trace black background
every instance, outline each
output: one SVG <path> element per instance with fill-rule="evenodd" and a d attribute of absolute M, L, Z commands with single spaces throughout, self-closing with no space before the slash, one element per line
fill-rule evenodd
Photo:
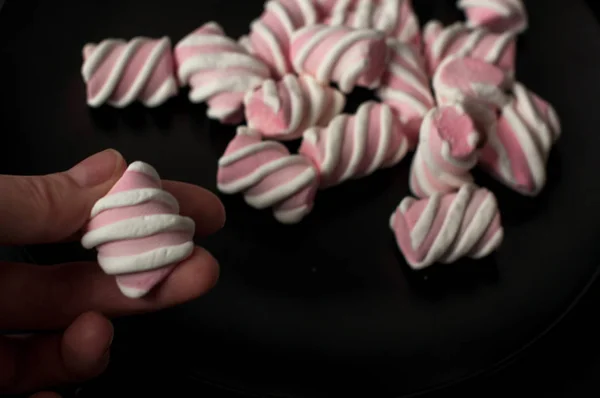
<path fill-rule="evenodd" d="M 595 384 L 596 375 L 600 373 L 600 344 L 596 342 L 600 329 L 595 324 L 596 306 L 600 301 L 600 287 L 596 283 L 575 310 L 555 329 L 529 349 L 507 370 L 502 371 L 498 374 L 483 377 L 464 386 L 456 387 L 433 396 L 445 396 L 451 393 L 459 393 L 464 396 L 477 396 L 498 397 L 516 393 L 531 394 L 535 396 L 563 396 L 576 397 L 597 395 L 600 390 Z M 139 396 L 151 393 L 158 393 L 165 396 L 186 396 L 192 395 L 215 397 L 235 397 L 235 394 L 221 394 L 213 387 L 206 385 L 200 380 L 182 376 L 175 365 L 171 374 L 163 368 L 157 375 L 142 366 L 137 369 L 127 369 L 128 364 L 120 364 L 116 362 L 105 376 L 83 387 L 80 396 L 95 397 L 115 396 L 115 393 Z M 140 384 L 141 378 L 131 378 L 132 374 L 143 374 L 148 383 Z M 569 26 L 557 26 L 556 29 L 569 29 Z M 8 166 L 2 168 L 3 173 L 12 168 Z M 600 40 L 600 37 L 589 37 L 593 41 Z M 126 382 L 135 379 L 134 383 Z M 377 386 L 372 387 L 377 392 Z"/>

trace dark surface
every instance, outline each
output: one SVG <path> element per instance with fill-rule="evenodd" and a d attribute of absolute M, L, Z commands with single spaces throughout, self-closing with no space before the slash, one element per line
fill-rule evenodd
<path fill-rule="evenodd" d="M 519 44 L 518 79 L 554 104 L 562 119 L 564 134 L 550 160 L 549 183 L 543 194 L 535 200 L 522 198 L 482 177 L 479 181 L 496 191 L 505 222 L 506 240 L 501 250 L 487 261 L 437 268 L 426 275 L 410 273 L 398 254 L 387 226 L 389 215 L 407 191 L 408 159 L 398 167 L 320 194 L 314 213 L 301 224 L 290 228 L 276 224 L 269 213 L 250 210 L 239 197 L 223 197 L 229 215 L 226 229 L 203 243 L 223 264 L 221 284 L 202 300 L 158 314 L 118 321 L 112 368 L 104 380 L 126 380 L 138 389 L 150 380 L 184 388 L 208 381 L 241 390 L 281 396 L 316 397 L 333 395 L 396 396 L 446 384 L 492 367 L 535 339 L 565 312 L 596 273 L 600 252 L 595 243 L 600 231 L 600 180 L 596 175 L 600 160 L 594 153 L 600 142 L 595 98 L 600 86 L 600 30 L 589 11 L 581 1 L 537 0 L 528 2 L 532 27 Z M 263 3 L 245 0 L 227 1 L 232 7 L 222 8 L 224 1 L 112 2 L 65 0 L 51 2 L 9 1 L 0 15 L 0 78 L 1 132 L 10 132 L 11 145 L 0 146 L 0 173 L 33 174 L 65 169 L 87 155 L 112 145 L 130 160 L 141 159 L 155 165 L 163 177 L 196 183 L 214 190 L 217 160 L 234 130 L 205 120 L 203 107 L 189 105 L 183 95 L 159 110 L 130 109 L 90 111 L 85 104 L 84 86 L 79 73 L 83 44 L 110 36 L 170 35 L 174 42 L 205 21 L 217 19 L 234 38 L 245 33 L 249 22 L 259 13 Z M 30 253 L 43 263 L 94 255 L 72 246 L 34 248 Z M 452 1 L 417 1 L 423 20 L 434 14 L 452 21 Z"/>

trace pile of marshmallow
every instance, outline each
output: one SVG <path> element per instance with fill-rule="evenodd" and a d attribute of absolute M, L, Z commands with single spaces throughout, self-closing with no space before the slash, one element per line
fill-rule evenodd
<path fill-rule="evenodd" d="M 495 195 L 475 184 L 470 170 L 479 165 L 509 187 L 525 195 L 536 196 L 545 184 L 547 158 L 560 133 L 559 119 L 551 106 L 515 79 L 516 36 L 527 28 L 527 15 L 521 0 L 459 0 L 458 5 L 465 13 L 467 21 L 444 26 L 438 21 L 431 21 L 421 30 L 410 0 L 268 0 L 261 15 L 251 24 L 249 34 L 236 40 L 228 37 L 216 22 L 208 22 L 178 42 L 172 51 L 169 39 L 136 38 L 130 41 L 111 39 L 85 46 L 82 73 L 87 86 L 88 104 L 94 108 L 105 103 L 121 108 L 138 100 L 150 108 L 161 105 L 187 85 L 191 103 L 207 103 L 207 117 L 239 127 L 219 161 L 218 189 L 225 194 L 243 193 L 246 203 L 257 209 L 272 208 L 277 221 L 288 224 L 298 223 L 311 212 L 316 194 L 321 190 L 395 166 L 413 151 L 410 186 L 416 198 L 405 198 L 391 217 L 391 225 L 402 253 L 413 268 L 420 269 L 438 262 L 452 262 L 462 257 L 481 258 L 495 250 L 502 241 L 503 231 Z M 372 89 L 377 99 L 363 103 L 354 114 L 343 114 L 347 96 L 357 87 Z M 283 141 L 300 140 L 298 152 L 292 155 Z"/>

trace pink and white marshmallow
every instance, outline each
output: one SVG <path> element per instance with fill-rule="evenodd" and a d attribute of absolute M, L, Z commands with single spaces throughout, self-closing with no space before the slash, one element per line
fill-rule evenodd
<path fill-rule="evenodd" d="M 517 82 L 513 89 L 514 98 L 502 110 L 496 133 L 488 137 L 487 145 L 481 151 L 480 165 L 495 177 L 509 187 L 524 195 L 535 196 L 541 192 L 546 182 L 546 167 L 549 155 L 554 144 L 561 135 L 561 127 L 559 119 L 553 107 L 521 84 Z"/>
<path fill-rule="evenodd" d="M 174 196 L 162 189 L 160 177 L 152 166 L 139 161 L 130 164 L 123 175 L 106 196 L 97 201 L 92 209 L 89 222 L 81 242 L 86 249 L 97 248 L 98 252 L 97 260 L 105 273 L 116 276 L 116 282 L 123 294 L 131 298 L 138 298 L 145 295 L 169 275 L 174 268 L 193 253 L 195 225 L 194 221 L 190 218 L 179 215 L 179 204 Z"/>
<path fill-rule="evenodd" d="M 421 129 L 420 140 L 413 161 L 410 173 L 410 187 L 415 196 L 422 198 L 429 197 L 436 193 L 446 193 L 456 191 L 462 186 L 472 182 L 473 178 L 470 172 L 476 165 L 479 157 L 479 146 L 482 139 L 470 117 L 460 105 L 444 106 L 432 109 L 424 119 Z"/>
<path fill-rule="evenodd" d="M 210 118 L 219 120 L 223 123 L 236 124 L 243 120 L 243 100 L 246 92 L 259 86 L 262 82 L 270 77 L 270 71 L 267 65 L 247 52 L 239 43 L 225 36 L 223 29 L 216 22 L 208 22 L 181 40 L 175 47 L 175 57 L 178 65 L 177 72 L 181 84 L 190 86 L 189 98 L 191 102 L 196 103 L 207 101 L 208 105 L 207 113 Z"/>
<path fill-rule="evenodd" d="M 339 2 L 342 1 L 349 2 L 352 6 L 359 0 L 314 0 L 315 3 L 321 12 L 325 19 L 326 18 L 332 14 L 334 9 Z"/>
<path fill-rule="evenodd" d="M 98 107 L 105 103 L 118 108 L 126 107 L 136 101 L 141 101 L 146 107 L 157 107 L 178 93 L 178 85 L 174 75 L 170 40 L 167 36 L 160 39 L 154 39 L 143 37 L 137 37 L 127 42 L 121 39 L 107 39 L 97 44 L 91 43 L 84 46 L 83 53 L 84 61 L 81 72 L 87 87 L 87 104 L 92 107 Z"/>
<path fill-rule="evenodd" d="M 338 0 L 332 9 L 330 14 L 325 20 L 325 24 L 333 26 L 345 26 L 357 29 L 374 29 L 385 33 L 388 37 L 414 46 L 415 49 L 420 49 L 421 43 L 421 39 L 419 23 L 418 19 L 412 7 L 411 0 Z"/>
<path fill-rule="evenodd" d="M 305 132 L 299 152 L 313 161 L 320 173 L 320 188 L 326 188 L 336 185 L 348 180 L 367 176 L 379 169 L 392 167 L 401 161 L 407 153 L 408 147 L 408 142 L 401 125 L 391 110 L 387 105 L 370 101 L 362 104 L 355 115 L 344 114 L 336 116 L 327 128 L 314 127 Z"/>
<path fill-rule="evenodd" d="M 507 92 L 512 86 L 511 79 L 501 69 L 491 64 L 476 58 L 466 57 L 461 57 L 453 55 L 445 59 L 436 70 L 433 79 L 433 86 L 438 105 L 455 104 L 460 104 L 472 118 L 479 132 L 484 135 L 483 140 L 489 135 L 495 134 L 498 114 L 501 108 L 508 103 L 509 99 Z"/>
<path fill-rule="evenodd" d="M 249 45 L 252 49 L 253 54 L 262 60 L 271 67 L 274 76 L 280 78 L 293 71 L 292 66 L 289 60 L 290 44 L 293 32 L 302 27 L 315 24 L 320 20 L 319 10 L 312 0 L 270 0 L 266 2 L 263 14 L 251 24 L 251 32 L 249 36 Z"/>
<path fill-rule="evenodd" d="M 502 70 L 494 65 L 476 58 L 454 56 L 450 56 L 443 61 L 437 69 L 433 77 L 433 86 L 438 105 L 457 103 L 462 104 L 474 102 L 497 109 L 502 107 L 510 100 L 506 92 L 510 87 L 510 81 Z"/>
<path fill-rule="evenodd" d="M 307 74 L 313 77 L 322 84 L 328 84 L 334 81 L 343 93 L 349 93 L 357 86 L 372 88 L 379 86 L 382 74 L 385 70 L 388 59 L 388 51 L 384 35 L 380 32 L 367 29 L 353 29 L 342 26 L 313 25 L 301 29 L 295 32 L 292 38 L 291 55 L 295 71 L 300 74 Z"/>
<path fill-rule="evenodd" d="M 248 93 L 245 100 L 245 113 L 248 127 L 261 133 L 264 137 L 281 140 L 292 140 L 300 137 L 307 128 L 314 126 L 327 126 L 333 117 L 341 113 L 345 105 L 346 100 L 344 94 L 329 86 L 323 86 L 311 77 L 305 75 L 298 77 L 292 74 L 287 74 L 281 81 L 267 80 L 255 90 Z"/>
<path fill-rule="evenodd" d="M 429 110 L 436 105 L 430 88 L 429 79 L 426 72 L 424 60 L 419 53 L 409 45 L 392 40 L 388 40 L 391 56 L 390 62 L 383 76 L 381 86 L 377 91 L 378 97 L 395 111 L 404 126 L 404 131 L 408 139 L 410 149 L 414 149 L 417 145 L 420 127 L 423 119 Z"/>
<path fill-rule="evenodd" d="M 217 178 L 218 188 L 221 192 L 228 194 L 243 193 L 246 202 L 257 210 L 272 207 L 276 219 L 280 222 L 286 224 L 294 224 L 299 222 L 312 211 L 315 196 L 318 189 L 318 173 L 309 159 L 300 155 L 291 155 L 284 145 L 275 141 L 263 141 L 259 133 L 245 127 L 239 127 L 236 135 L 229 144 L 224 154 L 219 160 L 219 166 Z"/>
<path fill-rule="evenodd" d="M 447 194 L 437 193 L 428 198 L 420 200 L 408 197 L 403 200 L 391 217 L 390 225 L 395 235 L 397 243 L 411 269 L 421 270 L 438 263 L 449 264 L 463 258 L 481 259 L 491 254 L 499 248 L 503 240 L 504 233 L 497 201 L 493 193 L 483 188 L 479 188 L 471 184 L 465 184 L 456 192 Z"/>
<path fill-rule="evenodd" d="M 524 4 L 522 0 L 458 0 L 458 7 L 465 12 L 467 19 L 467 25 L 470 27 L 482 27 L 492 32 L 499 33 L 509 32 L 520 33 L 524 32 L 528 26 L 528 15 Z"/>
<path fill-rule="evenodd" d="M 439 21 L 430 21 L 424 28 L 423 37 L 427 62 L 430 75 L 434 74 L 437 68 L 446 57 L 453 55 L 476 58 L 497 66 L 510 76 L 514 76 L 516 52 L 516 46 L 515 35 L 510 32 L 499 34 L 488 32 L 484 29 L 471 29 L 461 22 L 457 22 L 445 28 Z"/>

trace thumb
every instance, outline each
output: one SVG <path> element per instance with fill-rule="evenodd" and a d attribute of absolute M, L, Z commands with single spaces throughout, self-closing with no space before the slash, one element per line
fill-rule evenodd
<path fill-rule="evenodd" d="M 0 244 L 32 244 L 56 242 L 72 236 L 85 224 L 94 203 L 108 192 L 124 171 L 126 164 L 124 159 L 117 151 L 110 149 L 91 156 L 67 171 L 43 176 L 14 176 L 0 175 Z"/>

